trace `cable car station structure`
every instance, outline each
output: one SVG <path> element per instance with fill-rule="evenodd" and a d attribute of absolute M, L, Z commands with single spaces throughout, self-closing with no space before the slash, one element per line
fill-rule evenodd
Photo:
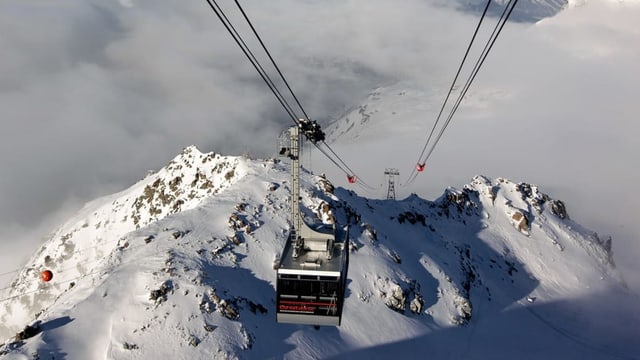
<path fill-rule="evenodd" d="M 316 226 L 307 225 L 300 211 L 300 146 L 302 133 L 312 142 L 322 141 L 324 135 L 316 123 L 301 118 L 296 125 L 288 129 L 289 141 L 281 146 L 279 154 L 291 159 L 291 210 L 292 228 L 277 265 L 276 300 L 276 319 L 278 323 L 285 323 L 338 326 L 341 322 L 346 285 L 348 265 L 348 230 L 339 229 L 334 225 L 321 224 Z"/>

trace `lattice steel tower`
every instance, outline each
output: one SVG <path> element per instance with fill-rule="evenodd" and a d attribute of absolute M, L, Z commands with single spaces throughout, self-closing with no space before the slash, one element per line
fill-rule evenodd
<path fill-rule="evenodd" d="M 388 178 L 388 184 L 387 199 L 395 200 L 396 199 L 395 190 L 395 176 L 399 176 L 399 172 L 398 169 L 392 168 L 387 168 L 384 173 Z"/>

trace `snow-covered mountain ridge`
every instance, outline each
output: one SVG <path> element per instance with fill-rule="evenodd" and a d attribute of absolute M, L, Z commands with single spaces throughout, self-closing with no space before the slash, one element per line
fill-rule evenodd
<path fill-rule="evenodd" d="M 620 3 L 631 3 L 638 2 L 638 0 L 524 0 L 517 3 L 510 17 L 511 21 L 530 23 L 534 23 L 544 19 L 552 17 L 567 9 L 583 6 L 589 2 Z M 480 14 L 486 5 L 486 1 L 482 0 L 456 0 L 462 10 L 474 14 Z M 497 17 L 501 16 L 503 9 L 512 1 L 508 0 L 497 0 L 489 7 L 488 14 Z M 449 0 L 442 3 L 449 5 Z"/>
<path fill-rule="evenodd" d="M 525 22 L 535 22 L 548 17 L 552 17 L 569 6 L 571 6 L 572 0 L 526 0 L 517 2 L 512 15 L 510 18 L 514 21 Z M 480 0 L 457 0 L 463 10 L 475 13 L 481 13 L 486 4 L 486 1 Z M 498 17 L 500 16 L 504 7 L 511 1 L 505 0 L 498 0 L 493 2 L 493 6 L 489 8 L 489 14 Z"/>
<path fill-rule="evenodd" d="M 304 213 L 308 222 L 335 220 L 340 227 L 350 224 L 351 262 L 342 327 L 315 330 L 311 327 L 275 324 L 273 259 L 280 253 L 288 233 L 289 167 L 281 162 L 200 153 L 195 147 L 188 147 L 165 167 L 122 192 L 93 201 L 55 232 L 51 239 L 40 248 L 1 298 L 0 317 L 2 336 L 9 341 L 0 349 L 2 358 L 111 359 L 138 358 L 381 358 L 399 351 L 410 353 L 429 351 L 437 357 L 502 358 L 519 353 L 516 347 L 503 346 L 505 339 L 528 339 L 525 347 L 539 354 L 631 354 L 628 339 L 638 325 L 632 312 L 608 314 L 611 321 L 628 321 L 630 332 L 607 328 L 590 317 L 577 317 L 592 305 L 579 301 L 607 293 L 622 299 L 632 299 L 612 262 L 611 242 L 571 220 L 563 202 L 545 195 L 536 185 L 477 176 L 461 189 L 448 188 L 441 197 L 431 202 L 414 195 L 400 201 L 366 199 L 345 188 L 334 188 L 327 179 L 303 171 L 302 177 Z M 39 332 L 26 340 L 8 338 L 36 320 Z M 52 268 L 54 279 L 49 283 L 38 282 L 39 271 Z M 547 331 L 529 340 L 529 334 L 543 329 Z M 597 340 L 585 346 L 584 339 Z M 465 340 L 465 347 L 454 345 Z"/>

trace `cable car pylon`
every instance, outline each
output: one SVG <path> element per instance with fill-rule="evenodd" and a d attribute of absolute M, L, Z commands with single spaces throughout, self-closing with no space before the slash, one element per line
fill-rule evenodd
<path fill-rule="evenodd" d="M 302 134 L 308 139 L 313 142 L 323 138 L 324 134 L 314 121 L 300 119 L 296 125 L 288 129 L 288 144 L 281 144 L 279 155 L 290 158 L 291 164 L 291 217 L 292 225 L 290 233 L 276 267 L 277 274 L 276 289 L 276 322 L 281 323 L 339 326 L 341 322 L 347 276 L 349 251 L 348 230 L 338 228 L 335 224 L 330 225 L 322 224 L 311 226 L 307 225 L 300 211 L 300 153 Z"/>
<path fill-rule="evenodd" d="M 388 182 L 387 199 L 390 200 L 394 200 L 396 199 L 395 188 L 395 176 L 399 176 L 399 172 L 398 169 L 392 168 L 386 168 L 384 174 L 389 177 L 388 178 Z"/>

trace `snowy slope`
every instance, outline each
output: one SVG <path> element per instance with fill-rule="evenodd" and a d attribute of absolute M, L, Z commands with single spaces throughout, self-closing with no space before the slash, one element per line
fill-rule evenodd
<path fill-rule="evenodd" d="M 288 166 L 280 162 L 205 154 L 190 146 L 165 167 L 122 192 L 92 202 L 60 228 L 52 238 L 40 248 L 3 297 L 0 314 L 4 344 L 0 357 L 10 359 L 46 358 L 89 359 L 168 358 L 176 359 L 245 358 L 386 358 L 397 355 L 428 354 L 435 358 L 479 358 L 546 357 L 631 358 L 640 352 L 633 339 L 640 329 L 638 312 L 625 304 L 637 300 L 627 291 L 611 259 L 611 243 L 571 220 L 562 201 L 549 198 L 534 185 L 478 176 L 460 190 L 449 188 L 435 202 L 413 196 L 401 201 L 365 199 L 344 188 L 333 188 L 326 179 L 303 172 L 303 202 L 308 222 L 320 220 L 323 202 L 330 204 L 339 225 L 351 224 L 351 264 L 342 326 L 321 328 L 275 324 L 273 260 L 282 248 L 288 232 Z M 43 331 L 25 341 L 9 338 L 31 323 Z M 38 282 L 37 275 L 43 268 L 52 268 L 55 278 L 49 283 Z"/>

